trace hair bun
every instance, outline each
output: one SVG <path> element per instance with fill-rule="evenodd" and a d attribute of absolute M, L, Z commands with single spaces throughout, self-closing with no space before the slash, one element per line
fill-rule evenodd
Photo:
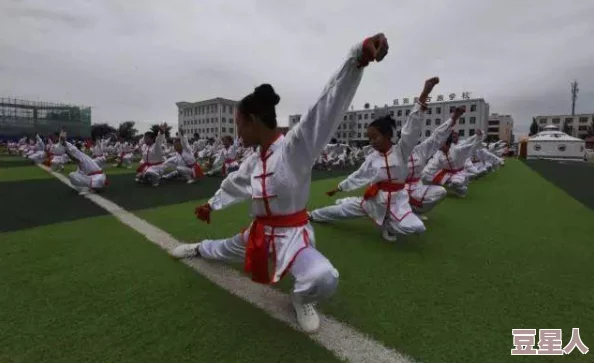
<path fill-rule="evenodd" d="M 262 102 L 268 105 L 275 106 L 280 102 L 280 96 L 276 94 L 273 88 L 270 84 L 263 84 L 255 88 L 254 96 Z"/>

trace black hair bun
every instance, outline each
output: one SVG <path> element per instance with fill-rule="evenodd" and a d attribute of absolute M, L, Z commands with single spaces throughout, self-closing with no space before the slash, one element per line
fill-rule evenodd
<path fill-rule="evenodd" d="M 255 89 L 254 94 L 255 98 L 256 98 L 266 105 L 275 106 L 280 102 L 280 96 L 276 94 L 273 88 L 270 84 L 262 84 Z"/>

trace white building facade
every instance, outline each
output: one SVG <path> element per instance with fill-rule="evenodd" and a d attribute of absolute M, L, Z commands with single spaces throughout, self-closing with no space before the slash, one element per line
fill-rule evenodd
<path fill-rule="evenodd" d="M 593 114 L 578 114 L 576 115 L 550 115 L 536 116 L 534 117 L 541 131 L 547 126 L 557 126 L 561 131 L 565 132 L 571 136 L 583 139 L 588 135 L 588 127 L 592 126 Z"/>
<path fill-rule="evenodd" d="M 428 103 L 428 108 L 425 113 L 421 135 L 421 141 L 430 136 L 434 129 L 443 122 L 447 121 L 454 108 L 460 106 L 465 107 L 466 113 L 459 119 L 455 130 L 459 132 L 461 140 L 467 138 L 475 134 L 476 130 L 480 129 L 486 133 L 488 127 L 489 113 L 489 104 L 482 98 L 470 98 L 469 92 L 465 92 L 459 97 L 452 93 L 448 96 L 439 95 L 430 99 Z M 389 113 L 396 121 L 396 127 L 399 131 L 412 110 L 416 98 L 394 99 L 392 106 L 386 105 L 382 107 L 365 108 L 358 110 L 349 110 L 342 116 L 343 120 L 334 136 L 340 143 L 362 144 L 367 142 L 366 130 L 377 114 L 382 115 Z M 290 115 L 289 120 L 289 127 L 293 126 L 300 121 L 301 115 Z"/>
<path fill-rule="evenodd" d="M 494 113 L 490 115 L 488 122 L 487 137 L 487 141 L 505 141 L 509 145 L 513 144 L 514 140 L 513 130 L 514 122 L 512 116 L 508 115 Z"/>
<path fill-rule="evenodd" d="M 212 99 L 194 102 L 177 102 L 178 112 L 178 129 L 187 134 L 192 135 L 198 133 L 201 139 L 210 138 L 218 139 L 223 136 L 237 137 L 237 132 L 234 120 L 235 112 L 238 103 L 237 101 L 221 98 Z"/>

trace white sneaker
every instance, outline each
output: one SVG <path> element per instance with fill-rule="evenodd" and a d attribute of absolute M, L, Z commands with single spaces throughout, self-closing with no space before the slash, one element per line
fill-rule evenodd
<path fill-rule="evenodd" d="M 382 232 L 382 238 L 390 242 L 396 242 L 397 240 L 397 236 L 396 234 L 392 234 L 386 229 L 385 228 Z"/>
<path fill-rule="evenodd" d="M 187 181 L 187 184 L 191 184 L 195 183 L 195 179 L 191 179 Z"/>
<path fill-rule="evenodd" d="M 292 303 L 296 313 L 296 318 L 299 325 L 304 332 L 309 333 L 314 333 L 318 331 L 320 324 L 320 320 L 318 315 L 315 309 L 314 304 L 303 304 L 298 302 L 292 297 Z"/>
<path fill-rule="evenodd" d="M 195 243 L 193 244 L 183 244 L 179 246 L 178 246 L 171 251 L 171 255 L 175 257 L 180 259 L 185 258 L 199 256 L 198 247 L 201 243 Z"/>

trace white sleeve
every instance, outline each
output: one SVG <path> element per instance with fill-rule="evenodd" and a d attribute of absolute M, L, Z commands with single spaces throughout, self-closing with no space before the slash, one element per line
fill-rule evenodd
<path fill-rule="evenodd" d="M 240 165 L 238 170 L 231 173 L 223 180 L 219 189 L 215 193 L 208 203 L 213 210 L 220 210 L 229 206 L 251 198 L 252 194 L 251 185 L 251 175 L 258 155 L 254 155 Z"/>
<path fill-rule="evenodd" d="M 181 138 L 181 142 L 183 150 L 187 151 L 188 153 L 193 154 L 193 151 L 190 145 L 186 135 L 182 135 Z"/>
<path fill-rule="evenodd" d="M 375 169 L 371 166 L 371 158 L 366 158 L 362 165 L 356 171 L 349 175 L 346 179 L 339 183 L 338 187 L 342 191 L 351 191 L 362 187 L 370 184 L 372 181 L 376 173 Z"/>
<path fill-rule="evenodd" d="M 408 159 L 414 148 L 417 144 L 420 137 L 422 126 L 421 117 L 422 119 L 423 113 L 421 110 L 421 106 L 416 102 L 414 107 L 401 130 L 401 137 L 396 146 L 400 151 L 404 160 Z"/>
<path fill-rule="evenodd" d="M 361 80 L 363 72 L 363 67 L 359 67 L 359 59 L 362 53 L 362 42 L 351 49 L 348 56 L 336 73 L 332 76 L 316 102 L 302 118 L 300 122 L 287 133 L 284 151 L 286 160 L 298 171 L 309 172 L 315 160 L 320 154 L 342 120 L 343 115 L 351 103 Z"/>
<path fill-rule="evenodd" d="M 437 151 L 429 161 L 423 170 L 422 174 L 422 178 L 423 182 L 430 183 L 432 182 L 434 175 L 440 170 L 444 168 L 441 161 L 441 157 L 442 151 Z"/>
<path fill-rule="evenodd" d="M 434 130 L 430 137 L 428 138 L 419 145 L 417 147 L 424 159 L 428 159 L 432 155 L 443 145 L 451 133 L 453 126 L 453 121 L 450 117 L 446 122 L 442 124 Z"/>

